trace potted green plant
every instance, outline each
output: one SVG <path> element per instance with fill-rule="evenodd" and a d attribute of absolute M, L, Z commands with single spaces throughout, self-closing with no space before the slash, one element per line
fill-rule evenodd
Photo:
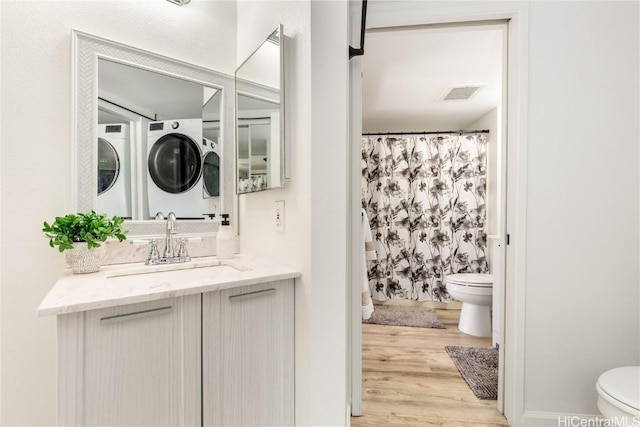
<path fill-rule="evenodd" d="M 116 216 L 110 219 L 106 214 L 98 214 L 94 211 L 87 213 L 68 214 L 62 217 L 58 217 L 50 224 L 45 221 L 42 231 L 49 240 L 50 247 L 58 247 L 59 252 L 65 252 L 67 262 L 75 274 L 95 272 L 99 270 L 105 253 L 104 247 L 100 244 L 110 238 L 115 238 L 121 241 L 126 240 L 126 231 L 122 230 L 123 218 Z"/>

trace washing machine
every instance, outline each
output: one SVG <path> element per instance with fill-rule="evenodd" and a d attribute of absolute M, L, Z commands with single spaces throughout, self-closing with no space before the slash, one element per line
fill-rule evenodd
<path fill-rule="evenodd" d="M 203 196 L 205 199 L 212 198 L 220 197 L 221 175 L 221 169 L 220 146 L 218 138 L 212 139 L 203 137 L 202 143 L 203 161 Z"/>
<path fill-rule="evenodd" d="M 204 219 L 204 214 L 202 183 L 202 151 L 200 147 L 202 139 L 202 119 L 179 119 L 154 122 L 150 122 L 148 129 L 147 151 L 148 157 L 147 166 L 147 189 L 149 213 L 153 219 L 158 211 L 166 215 L 173 211 L 178 219 Z"/>
<path fill-rule="evenodd" d="M 116 215 L 127 219 L 131 219 L 131 191 L 130 138 L 129 125 L 124 123 L 118 124 L 104 124 L 98 125 L 98 174 L 97 205 L 96 209 L 98 213 L 104 213 L 110 216 Z"/>

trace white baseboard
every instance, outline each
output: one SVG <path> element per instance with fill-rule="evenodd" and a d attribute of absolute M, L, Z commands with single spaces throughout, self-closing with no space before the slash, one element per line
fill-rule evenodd
<path fill-rule="evenodd" d="M 602 415 L 582 414 L 556 413 L 546 412 L 525 411 L 523 418 L 523 427 L 560 427 L 605 426 Z"/>

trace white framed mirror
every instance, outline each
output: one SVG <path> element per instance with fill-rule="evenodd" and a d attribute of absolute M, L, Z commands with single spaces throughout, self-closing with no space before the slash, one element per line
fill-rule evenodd
<path fill-rule="evenodd" d="M 245 61 L 237 68 L 235 76 L 236 114 L 236 159 L 237 193 L 240 194 L 284 187 L 285 178 L 284 87 L 284 47 L 283 26 L 279 25 Z"/>
<path fill-rule="evenodd" d="M 236 219 L 235 168 L 234 82 L 233 77 L 157 54 L 73 30 L 73 143 L 72 194 L 74 207 L 79 211 L 97 210 L 131 219 L 125 222 L 130 236 L 160 234 L 164 223 L 151 220 L 157 212 L 175 211 L 180 221 L 180 233 L 205 234 L 216 232 L 219 213 L 229 213 L 232 219 Z M 105 197 L 120 181 L 127 191 L 116 191 L 117 202 Z"/>

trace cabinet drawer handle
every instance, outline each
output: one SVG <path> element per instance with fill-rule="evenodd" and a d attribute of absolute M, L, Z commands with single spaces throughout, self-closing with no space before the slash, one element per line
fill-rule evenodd
<path fill-rule="evenodd" d="M 172 310 L 172 306 L 162 307 L 125 314 L 111 316 L 105 317 L 100 319 L 101 324 L 107 324 L 138 319 L 149 317 L 162 314 L 167 313 Z"/>
<path fill-rule="evenodd" d="M 268 288 L 270 289 L 266 289 L 242 294 L 234 295 L 233 295 L 228 298 L 232 301 L 235 301 L 247 299 L 261 296 L 275 293 L 277 289 L 273 288 Z"/>

